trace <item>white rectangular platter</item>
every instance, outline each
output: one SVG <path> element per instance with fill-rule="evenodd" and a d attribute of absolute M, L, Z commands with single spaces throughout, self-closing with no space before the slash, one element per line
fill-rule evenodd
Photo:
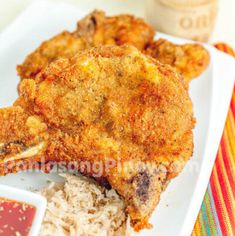
<path fill-rule="evenodd" d="M 201 76 L 193 81 L 190 85 L 190 94 L 194 104 L 194 109 L 197 122 L 194 132 L 195 147 L 193 156 L 180 176 L 172 181 L 166 191 L 162 194 L 161 201 L 150 220 L 154 225 L 153 229 L 142 231 L 139 235 L 150 236 L 174 236 L 178 235 L 183 236 L 190 235 L 202 201 L 208 183 L 223 129 L 233 88 L 235 73 L 235 60 L 231 57 L 220 52 L 208 45 L 205 45 L 210 52 L 211 58 L 211 63 L 207 71 Z M 12 24 L 3 32 L 0 35 L 0 107 L 10 106 L 17 97 L 17 86 L 19 79 L 16 73 L 16 65 L 22 62 L 26 56 L 38 46 L 41 42 L 66 29 L 70 30 L 74 30 L 79 19 L 86 14 L 78 9 L 68 5 L 60 4 L 55 5 L 42 2 L 37 2 L 32 5 Z M 40 188 L 46 185 L 48 179 L 60 180 L 56 173 L 48 175 L 39 173 L 30 173 L 28 172 L 0 177 L 0 183 L 3 184 L 29 190 Z M 165 38 L 175 43 L 187 43 L 188 41 L 157 33 L 156 38 Z"/>

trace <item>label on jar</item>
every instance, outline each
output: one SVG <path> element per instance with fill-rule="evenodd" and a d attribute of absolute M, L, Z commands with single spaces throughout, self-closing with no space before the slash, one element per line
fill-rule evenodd
<path fill-rule="evenodd" d="M 179 0 L 181 1 L 172 0 L 168 1 L 164 0 L 147 0 L 147 20 L 158 30 L 165 33 L 170 34 L 177 36 L 194 40 L 203 41 L 208 41 L 214 27 L 215 21 L 217 14 L 217 0 L 197 0 L 191 1 Z"/>

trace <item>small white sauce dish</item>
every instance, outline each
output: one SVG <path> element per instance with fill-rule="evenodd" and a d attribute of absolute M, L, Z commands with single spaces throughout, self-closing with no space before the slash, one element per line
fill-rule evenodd
<path fill-rule="evenodd" d="M 2 198 L 24 203 L 34 206 L 36 208 L 36 212 L 34 218 L 29 234 L 29 236 L 37 236 L 39 233 L 40 229 L 46 209 L 47 203 L 46 199 L 38 194 L 28 191 L 22 190 L 17 188 L 9 187 L 5 185 L 0 185 L 0 198 Z"/>

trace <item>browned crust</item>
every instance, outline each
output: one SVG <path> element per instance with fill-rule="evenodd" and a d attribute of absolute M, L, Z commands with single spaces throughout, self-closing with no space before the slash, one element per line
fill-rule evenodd
<path fill-rule="evenodd" d="M 193 138 L 192 131 L 195 122 L 192 109 L 192 104 L 188 94 L 188 87 L 183 79 L 173 68 L 162 64 L 149 57 L 145 56 L 132 46 L 106 46 L 82 52 L 69 59 L 60 59 L 52 63 L 37 75 L 36 80 L 23 80 L 19 88 L 20 97 L 12 108 L 0 109 L 0 124 L 6 128 L 0 129 L 0 142 L 13 143 L 7 148 L 2 150 L 1 161 L 6 162 L 10 154 L 15 154 L 15 150 L 22 151 L 17 145 L 16 140 L 24 140 L 24 145 L 28 148 L 41 142 L 45 144 L 38 154 L 32 157 L 29 162 L 34 160 L 39 161 L 43 156 L 46 164 L 50 161 L 57 162 L 62 161 L 66 163 L 87 161 L 91 163 L 100 162 L 104 165 L 111 159 L 116 163 L 108 170 L 104 169 L 102 175 L 110 184 L 125 200 L 132 224 L 136 231 L 149 226 L 148 219 L 160 199 L 160 195 L 171 178 L 178 174 L 192 154 L 193 146 Z M 95 177 L 97 171 L 86 169 L 82 171 Z M 117 169 L 120 164 L 128 168 Z M 13 130 L 15 134 L 10 134 L 8 129 Z"/>
<path fill-rule="evenodd" d="M 164 64 L 168 64 L 175 68 L 179 73 L 183 75 L 187 82 L 190 82 L 194 78 L 198 77 L 199 75 L 203 73 L 208 66 L 210 61 L 210 57 L 209 53 L 203 46 L 198 44 L 194 44 L 176 45 L 164 39 L 160 39 L 150 43 L 145 51 L 145 53 L 155 58 Z"/>

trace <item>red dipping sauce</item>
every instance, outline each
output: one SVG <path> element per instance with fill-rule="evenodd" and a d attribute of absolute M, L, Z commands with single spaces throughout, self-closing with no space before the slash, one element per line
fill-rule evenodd
<path fill-rule="evenodd" d="M 36 208 L 33 206 L 26 203 L 18 202 L 12 200 L 1 198 L 0 199 L 0 236 L 28 236 L 36 213 Z"/>

